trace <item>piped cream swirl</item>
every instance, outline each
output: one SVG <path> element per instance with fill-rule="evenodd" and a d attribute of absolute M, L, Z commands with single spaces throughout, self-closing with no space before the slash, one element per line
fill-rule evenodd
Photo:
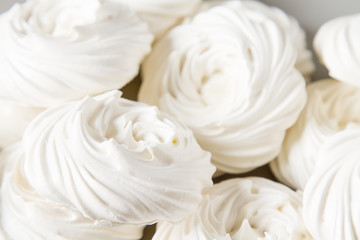
<path fill-rule="evenodd" d="M 231 179 L 215 185 L 207 191 L 196 213 L 189 216 L 183 220 L 177 223 L 159 222 L 153 240 L 171 239 L 176 240 L 212 239 L 223 240 L 241 240 L 245 239 L 254 240 L 266 240 L 285 239 L 300 240 L 312 238 L 305 228 L 302 217 L 302 201 L 301 196 L 285 186 L 264 178 L 254 177 L 240 179 Z"/>
<path fill-rule="evenodd" d="M 360 44 L 359 46 L 360 38 L 360 14 L 354 14 L 356 15 L 345 16 L 333 19 L 322 25 L 316 34 L 314 40 L 314 48 L 320 60 L 326 67 L 329 71 L 329 75 L 333 78 L 338 80 L 355 86 L 360 87 Z"/>
<path fill-rule="evenodd" d="M 87 95 L 95 95 L 109 90 L 121 88 L 135 77 L 138 72 L 139 66 L 143 58 L 150 50 L 152 35 L 149 31 L 146 23 L 141 21 L 129 8 L 122 4 L 109 1 L 93 0 L 80 0 L 76 1 L 68 0 L 57 1 L 41 0 L 29 0 L 22 4 L 16 4 L 0 17 L 0 29 L 1 33 L 0 44 L 0 97 L 6 99 L 40 107 L 48 107 L 66 101 L 79 99 Z"/>
<path fill-rule="evenodd" d="M 160 109 L 184 121 L 193 131 L 199 143 L 204 149 L 211 151 L 214 164 L 222 171 L 235 173 L 248 171 L 271 161 L 278 153 L 287 128 L 295 122 L 306 101 L 305 81 L 295 67 L 296 52 L 289 36 L 282 31 L 275 21 L 263 14 L 251 9 L 239 1 L 237 10 L 224 6 L 217 6 L 199 13 L 193 18 L 174 28 L 158 42 L 144 64 L 142 73 L 143 81 L 139 95 L 140 101 L 159 106 Z"/>
<path fill-rule="evenodd" d="M 308 96 L 308 101 L 296 124 L 288 130 L 285 138 L 281 152 L 275 161 L 271 162 L 270 166 L 273 172 L 278 179 L 284 183 L 294 188 L 303 190 L 308 180 L 312 174 L 317 164 L 318 152 L 321 147 L 335 135 L 341 132 L 360 128 L 360 106 L 358 103 L 360 100 L 360 90 L 350 85 L 331 79 L 324 79 L 310 84 L 307 88 Z"/>
<path fill-rule="evenodd" d="M 24 134 L 23 142 L 25 149 L 25 173 L 31 185 L 42 195 L 57 203 L 77 209 L 87 217 L 94 220 L 103 219 L 123 223 L 151 223 L 161 219 L 172 221 L 177 221 L 195 210 L 202 197 L 202 189 L 212 185 L 211 177 L 215 168 L 210 164 L 210 154 L 200 148 L 190 130 L 154 107 L 120 98 L 121 94 L 116 90 L 92 98 L 87 97 L 80 101 L 71 102 L 46 110 L 31 122 Z"/>
<path fill-rule="evenodd" d="M 315 71 L 315 67 L 314 63 L 312 59 L 312 55 L 311 51 L 307 48 L 305 31 L 301 27 L 297 20 L 293 17 L 289 15 L 282 10 L 274 6 L 269 6 L 260 1 L 252 0 L 241 0 L 240 4 L 238 0 L 212 0 L 203 2 L 202 7 L 199 9 L 204 10 L 219 5 L 224 5 L 235 10 L 239 9 L 239 5 L 243 4 L 248 8 L 254 11 L 259 12 L 265 15 L 275 21 L 280 28 L 284 34 L 288 34 L 291 39 L 293 45 L 297 52 L 297 56 L 295 65 L 297 69 L 301 72 L 307 81 L 310 81 L 311 74 Z"/>
<path fill-rule="evenodd" d="M 11 162 L 12 167 L 5 172 L 4 176 L 4 180 L 1 187 L 1 221 L 3 229 L 9 239 L 18 240 L 33 240 L 31 239 L 44 240 L 52 239 L 61 240 L 68 240 L 72 239 L 83 240 L 101 240 L 105 239 L 114 240 L 135 240 L 141 238 L 144 226 L 137 225 L 119 224 L 103 221 L 95 222 L 81 215 L 81 213 L 75 210 L 49 202 L 48 200 L 38 194 L 29 184 L 24 174 L 23 167 L 23 150 L 21 145 L 17 144 L 5 150 L 7 152 L 0 156 L 1 161 Z"/>
<path fill-rule="evenodd" d="M 353 239 L 360 239 L 360 195 L 359 191 L 360 181 L 360 129 L 350 131 L 346 131 L 334 136 L 322 147 L 318 156 L 318 163 L 313 174 L 306 185 L 304 192 L 304 217 L 305 223 L 310 233 L 317 239 L 335 240 L 340 239 L 348 240 Z"/>

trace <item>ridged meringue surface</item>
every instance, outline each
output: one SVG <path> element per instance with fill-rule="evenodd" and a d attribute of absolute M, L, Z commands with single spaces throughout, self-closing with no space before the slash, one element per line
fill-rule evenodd
<path fill-rule="evenodd" d="M 283 185 L 264 178 L 254 177 L 227 180 L 218 184 L 214 185 L 212 189 L 208 190 L 196 213 L 191 215 L 178 223 L 159 222 L 153 240 L 173 239 L 172 240 L 241 240 L 261 240 L 290 239 L 294 240 L 313 239 L 305 229 L 302 217 L 302 200 L 300 195 Z"/>
<path fill-rule="evenodd" d="M 359 191 L 360 181 L 360 129 L 343 132 L 333 137 L 327 144 L 322 147 L 318 157 L 319 163 L 304 190 L 304 217 L 305 223 L 309 231 L 316 239 L 337 240 L 349 240 L 360 239 L 360 195 Z"/>
<path fill-rule="evenodd" d="M 343 131 L 351 131 L 356 128 L 360 128 L 360 90 L 350 85 L 331 79 L 324 79 L 310 84 L 307 88 L 308 96 L 308 100 L 306 105 L 295 125 L 288 130 L 280 153 L 276 160 L 270 163 L 271 169 L 276 177 L 282 182 L 294 188 L 303 190 L 308 180 L 312 174 L 317 164 L 318 154 L 320 148 L 335 135 Z"/>
<path fill-rule="evenodd" d="M 0 99 L 0 150 L 16 142 L 17 141 L 21 140 L 24 131 L 26 127 L 33 118 L 43 110 L 42 108 L 38 108 L 21 104 L 15 102 L 3 100 Z"/>
<path fill-rule="evenodd" d="M 301 27 L 298 22 L 295 18 L 289 15 L 282 10 L 274 6 L 269 6 L 260 1 L 248 0 L 241 0 L 241 3 L 237 0 L 212 0 L 203 2 L 201 9 L 204 10 L 219 5 L 224 5 L 235 10 L 238 9 L 240 4 L 245 5 L 247 8 L 265 15 L 275 21 L 284 33 L 289 35 L 293 44 L 297 51 L 297 56 L 295 65 L 297 69 L 301 72 L 307 81 L 309 81 L 311 75 L 314 71 L 315 67 L 314 63 L 312 59 L 312 53 L 307 47 L 305 31 Z"/>
<path fill-rule="evenodd" d="M 153 37 L 149 31 L 146 23 L 142 21 L 125 5 L 109 1 L 93 0 L 63 0 L 59 1 L 39 0 L 29 0 L 22 4 L 16 4 L 0 17 L 0 30 L 1 34 L 0 43 L 0 97 L 6 99 L 40 107 L 47 107 L 71 100 L 80 99 L 85 96 L 98 94 L 109 90 L 121 88 L 135 77 L 138 72 L 139 66 L 143 58 L 150 50 Z"/>
<path fill-rule="evenodd" d="M 210 154 L 200 148 L 190 130 L 154 107 L 121 98 L 119 91 L 112 91 L 95 97 L 72 102 L 48 109 L 32 121 L 25 132 L 23 140 L 25 151 L 25 173 L 31 185 L 42 195 L 57 203 L 77 209 L 87 217 L 94 220 L 105 219 L 113 222 L 141 224 L 154 222 L 160 219 L 177 221 L 194 211 L 201 200 L 203 188 L 213 185 L 211 177 L 215 170 L 210 161 Z"/>
<path fill-rule="evenodd" d="M 19 144 L 6 151 L 7 151 L 5 158 L 12 158 L 6 160 L 2 154 L 0 157 L 1 161 L 12 162 L 12 167 L 4 175 L 4 180 L 1 187 L 1 219 L 2 227 L 8 238 L 4 239 L 21 240 L 69 240 L 73 239 L 82 240 L 102 240 L 106 239 L 113 240 L 133 240 L 142 238 L 143 226 L 123 224 L 119 224 L 103 221 L 96 222 L 82 216 L 80 212 L 69 208 L 52 203 L 37 193 L 29 184 L 24 174 L 23 167 L 23 147 Z"/>
<path fill-rule="evenodd" d="M 202 1 L 200 0 L 111 0 L 128 4 L 131 9 L 135 11 L 142 20 L 146 21 L 149 25 L 150 31 L 154 34 L 156 38 L 160 37 L 173 26 L 187 16 L 194 12 L 199 6 Z"/>
<path fill-rule="evenodd" d="M 202 12 L 173 29 L 155 45 L 153 50 L 144 63 L 142 71 L 143 82 L 139 95 L 140 101 L 159 106 L 160 109 L 184 121 L 193 131 L 199 143 L 204 149 L 211 151 L 214 164 L 222 171 L 236 173 L 249 171 L 270 161 L 279 153 L 285 130 L 295 122 L 306 101 L 305 81 L 295 66 L 296 52 L 289 36 L 282 31 L 275 21 L 265 15 L 251 9 L 240 1 L 236 9 L 225 6 L 218 6 Z"/>
<path fill-rule="evenodd" d="M 360 44 L 359 46 L 360 38 L 360 14 L 354 14 L 356 15 L 344 16 L 330 20 L 320 27 L 314 39 L 314 49 L 318 57 L 328 70 L 331 77 L 343 82 L 359 87 L 360 87 Z"/>

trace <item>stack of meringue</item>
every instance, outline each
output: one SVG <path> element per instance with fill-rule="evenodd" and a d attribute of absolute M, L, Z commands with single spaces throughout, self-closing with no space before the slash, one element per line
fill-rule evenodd
<path fill-rule="evenodd" d="M 156 37 L 149 29 L 149 24 L 143 20 L 150 16 L 142 11 L 121 1 L 80 0 L 72 1 L 29 0 L 22 4 L 16 4 L 0 17 L 0 28 L 3 34 L 0 40 L 1 81 L 0 98 L 2 115 L 1 138 L 1 184 L 0 217 L 2 239 L 141 239 L 145 226 L 161 220 L 178 221 L 195 211 L 202 198 L 202 192 L 213 184 L 211 178 L 216 168 L 210 163 L 211 155 L 199 146 L 191 131 L 183 124 L 152 106 L 122 98 L 119 89 L 131 81 L 138 73 L 141 62 L 151 49 L 152 40 Z M 177 16 L 171 15 L 172 22 L 161 28 L 151 29 L 160 33 L 180 19 L 188 10 L 188 15 L 198 4 L 179 2 L 175 6 L 183 6 L 184 12 Z M 164 18 L 155 13 L 150 22 L 159 16 L 159 21 Z"/>
<path fill-rule="evenodd" d="M 360 15 L 351 15 L 334 19 L 324 24 L 317 33 L 314 40 L 314 48 L 320 60 L 328 69 L 330 78 L 317 81 L 308 85 L 307 89 L 308 95 L 308 101 L 296 124 L 288 130 L 280 155 L 270 165 L 278 180 L 294 188 L 304 192 L 304 218 L 307 228 L 315 239 L 343 239 L 347 240 L 360 239 L 360 212 L 359 208 L 360 198 L 357 187 L 360 182 L 359 172 L 360 116 L 359 60 L 360 56 L 360 49 L 358 45 L 360 38 L 359 31 Z"/>
<path fill-rule="evenodd" d="M 158 224 L 153 239 L 225 240 L 320 239 L 360 239 L 360 195 L 356 193 L 359 177 L 360 112 L 359 65 L 360 48 L 356 44 L 359 39 L 359 15 L 332 20 L 319 30 L 314 42 L 317 55 L 328 69 L 331 78 L 310 83 L 314 66 L 311 53 L 306 47 L 305 34 L 296 20 L 279 9 L 253 0 L 131 0 L 28 0 L 14 6 L 0 17 L 0 85 L 0 238 L 5 240 L 72 239 L 144 239 L 143 230 L 147 225 Z M 139 101 L 125 99 L 120 91 L 140 73 L 142 82 L 138 94 Z M 279 182 L 253 175 L 250 171 L 268 164 Z"/>

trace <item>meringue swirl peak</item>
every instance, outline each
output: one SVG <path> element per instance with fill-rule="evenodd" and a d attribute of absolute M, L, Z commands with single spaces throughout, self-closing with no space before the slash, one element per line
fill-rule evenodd
<path fill-rule="evenodd" d="M 199 147 L 190 129 L 161 112 L 156 107 L 120 98 L 120 91 L 112 91 L 95 97 L 87 97 L 82 100 L 68 103 L 46 110 L 31 122 L 24 134 L 23 143 L 25 150 L 25 173 L 31 185 L 42 195 L 57 203 L 77 209 L 87 217 L 94 220 L 103 219 L 114 222 L 138 224 L 155 222 L 161 219 L 177 221 L 195 210 L 202 197 L 203 189 L 212 185 L 211 177 L 215 170 L 210 161 L 210 154 Z"/>
<path fill-rule="evenodd" d="M 122 88 L 137 75 L 141 61 L 150 50 L 153 37 L 148 28 L 147 24 L 139 19 L 134 12 L 125 5 L 111 1 L 91 0 L 65 0 L 59 1 L 37 0 L 29 0 L 22 4 L 16 4 L 0 17 L 0 30 L 2 34 L 0 41 L 0 82 L 1 86 L 0 97 L 9 100 L 38 107 L 48 107 L 68 101 L 80 99 L 87 95 L 94 95 L 114 89 Z"/>

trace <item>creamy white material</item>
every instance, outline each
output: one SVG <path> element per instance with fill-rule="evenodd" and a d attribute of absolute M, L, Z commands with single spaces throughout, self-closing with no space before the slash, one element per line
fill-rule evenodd
<path fill-rule="evenodd" d="M 150 50 L 152 35 L 149 31 L 146 23 L 141 21 L 126 5 L 109 1 L 93 0 L 63 0 L 59 1 L 39 0 L 30 0 L 23 4 L 16 4 L 0 18 L 0 30 L 1 34 L 0 43 L 0 97 L 40 107 L 48 107 L 68 100 L 79 99 L 87 95 L 93 95 L 122 87 L 130 81 L 138 73 L 139 65 L 143 58 Z"/>
<path fill-rule="evenodd" d="M 313 239 L 305 228 L 302 217 L 302 201 L 301 196 L 285 186 L 264 178 L 254 177 L 239 179 L 231 179 L 215 185 L 213 188 L 208 190 L 196 213 L 189 216 L 183 220 L 174 224 L 167 222 L 160 222 L 157 226 L 157 230 L 153 239 L 158 240 L 168 239 L 177 240 L 206 240 L 261 240 L 290 239 L 294 240 Z"/>
<path fill-rule="evenodd" d="M 316 239 L 337 240 L 339 239 L 346 240 L 360 239 L 360 194 L 359 190 L 360 182 L 360 129 L 349 131 L 345 131 L 333 137 L 327 144 L 322 147 L 318 157 L 319 163 L 305 188 L 304 195 L 304 221 L 309 231 Z"/>
<path fill-rule="evenodd" d="M 334 78 L 343 82 L 351 84 L 360 87 L 360 14 L 341 17 L 331 20 L 323 25 L 318 31 L 314 39 L 314 48 L 320 60 L 326 67 L 329 71 L 329 75 Z"/>
<path fill-rule="evenodd" d="M 40 113 L 43 109 L 20 104 L 13 102 L 4 100 L 0 100 L 0 149 L 1 149 L 17 141 L 21 140 L 23 132 L 29 123 L 36 115 Z"/>
<path fill-rule="evenodd" d="M 157 38 L 163 35 L 165 32 L 178 23 L 185 17 L 189 15 L 195 11 L 199 6 L 202 0 L 111 0 L 128 4 L 131 9 L 135 11 L 142 20 L 146 21 L 149 25 L 150 30 Z"/>
<path fill-rule="evenodd" d="M 330 79 L 324 79 L 310 84 L 307 88 L 308 96 L 308 101 L 303 111 L 295 125 L 288 130 L 283 145 L 281 152 L 276 160 L 270 164 L 272 170 L 276 177 L 282 182 L 296 189 L 304 189 L 306 183 L 312 174 L 317 163 L 319 149 L 336 134 L 343 131 L 351 131 L 355 128 L 360 128 L 360 90 L 350 85 Z"/>
<path fill-rule="evenodd" d="M 177 221 L 194 211 L 201 200 L 203 188 L 213 185 L 211 177 L 215 170 L 210 161 L 210 154 L 200 148 L 190 130 L 154 107 L 120 98 L 119 91 L 112 91 L 99 96 L 65 104 L 46 110 L 31 122 L 24 134 L 23 142 L 25 147 L 25 173 L 31 185 L 41 194 L 55 202 L 77 209 L 86 216 L 92 219 L 106 219 L 114 222 L 131 223 L 149 223 L 161 220 Z"/>
<path fill-rule="evenodd" d="M 269 162 L 279 153 L 285 130 L 295 122 L 306 101 L 305 81 L 295 67 L 296 52 L 289 36 L 283 32 L 275 21 L 239 2 L 236 9 L 223 6 L 218 6 L 198 14 L 193 18 L 174 28 L 156 44 L 144 64 L 142 73 L 143 81 L 139 95 L 141 101 L 154 105 L 176 117 L 183 120 L 193 131 L 200 145 L 205 149 L 212 152 L 213 163 L 222 171 L 235 173 L 248 171 Z"/>
<path fill-rule="evenodd" d="M 242 0 L 241 3 L 237 0 L 213 0 L 209 1 L 205 1 L 202 5 L 202 9 L 208 9 L 215 6 L 220 5 L 224 5 L 235 10 L 239 9 L 239 5 L 242 4 L 248 8 L 255 11 L 259 12 L 274 20 L 284 33 L 289 35 L 291 39 L 293 44 L 297 51 L 297 57 L 295 65 L 298 70 L 303 74 L 307 81 L 311 80 L 310 79 L 310 75 L 314 72 L 315 66 L 312 57 L 311 51 L 307 49 L 306 42 L 306 38 L 305 31 L 301 27 L 298 22 L 294 17 L 290 16 L 280 9 L 276 7 L 272 6 L 268 6 L 260 1 L 246 0 Z"/>
<path fill-rule="evenodd" d="M 24 175 L 23 168 L 23 151 L 20 144 L 16 148 L 12 147 L 12 153 L 8 155 L 6 160 L 13 163 L 12 170 L 5 172 L 4 179 L 1 189 L 1 220 L 3 229 L 9 237 L 9 239 L 16 240 L 69 240 L 73 239 L 82 240 L 102 240 L 106 239 L 113 240 L 120 240 L 141 239 L 144 226 L 121 224 L 117 224 L 105 221 L 101 221 L 95 222 L 82 216 L 80 212 L 50 202 L 46 199 L 40 196 L 28 183 Z M 5 160 L 0 155 L 1 160 Z"/>

